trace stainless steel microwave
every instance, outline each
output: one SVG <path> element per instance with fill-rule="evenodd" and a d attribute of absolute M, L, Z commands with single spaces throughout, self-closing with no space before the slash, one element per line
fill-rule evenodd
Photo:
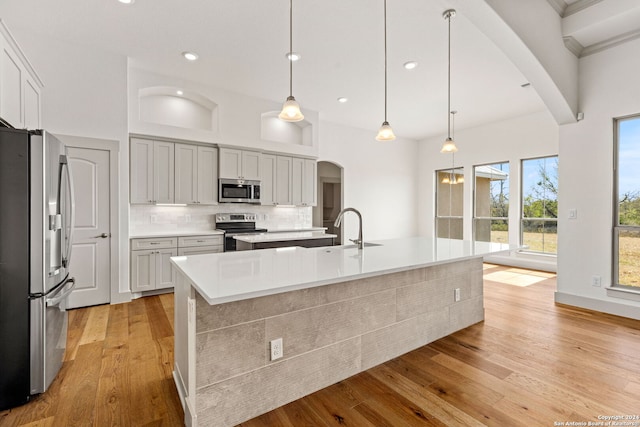
<path fill-rule="evenodd" d="M 219 203 L 247 203 L 260 204 L 260 181 L 235 179 L 221 179 L 219 181 Z"/>

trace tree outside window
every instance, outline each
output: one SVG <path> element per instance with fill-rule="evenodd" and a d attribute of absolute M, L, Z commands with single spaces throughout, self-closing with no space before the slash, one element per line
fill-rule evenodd
<path fill-rule="evenodd" d="M 548 254 L 557 254 L 558 183 L 558 156 L 522 160 L 522 208 L 521 231 L 521 244 L 527 246 L 526 251 Z"/>

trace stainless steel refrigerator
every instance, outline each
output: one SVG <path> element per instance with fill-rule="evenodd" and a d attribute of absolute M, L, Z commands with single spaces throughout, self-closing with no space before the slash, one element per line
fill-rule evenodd
<path fill-rule="evenodd" d="M 24 404 L 34 395 L 46 391 L 62 366 L 66 344 L 68 314 L 65 309 L 66 298 L 76 284 L 70 275 L 71 245 L 73 235 L 74 209 L 72 181 L 65 146 L 54 136 L 44 131 L 29 131 L 0 127 L 0 410 Z"/>

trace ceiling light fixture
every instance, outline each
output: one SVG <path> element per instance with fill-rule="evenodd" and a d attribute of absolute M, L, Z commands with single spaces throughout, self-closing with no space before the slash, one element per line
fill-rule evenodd
<path fill-rule="evenodd" d="M 440 152 L 443 153 L 456 153 L 458 150 L 451 135 L 451 119 L 452 115 L 451 106 L 451 18 L 455 17 L 456 13 L 454 9 L 444 11 L 443 16 L 448 22 L 448 96 L 448 104 L 447 108 L 448 122 L 448 135 L 444 143 Z"/>
<path fill-rule="evenodd" d="M 176 93 L 176 94 L 181 96 L 182 95 L 185 93 L 181 90 L 177 90 Z"/>
<path fill-rule="evenodd" d="M 292 32 L 293 11 L 292 4 L 293 0 L 290 0 L 290 43 L 289 48 L 290 58 L 289 65 L 290 77 L 289 94 L 278 117 L 282 120 L 289 122 L 297 122 L 303 120 L 304 116 L 301 111 L 299 106 L 292 93 L 292 75 L 293 61 Z"/>
<path fill-rule="evenodd" d="M 384 77 L 385 81 L 384 88 L 384 121 L 377 134 L 375 139 L 379 141 L 392 141 L 396 138 L 390 125 L 387 119 L 387 2 L 388 1 L 384 0 Z"/>
<path fill-rule="evenodd" d="M 419 64 L 415 61 L 408 61 L 403 64 L 403 67 L 408 70 L 412 70 L 416 68 L 418 65 Z"/>
<path fill-rule="evenodd" d="M 337 98 L 337 100 L 339 103 L 346 103 L 348 100 L 348 98 L 344 97 L 341 97 Z"/>
<path fill-rule="evenodd" d="M 136 1 L 134 0 L 118 0 L 120 3 L 129 5 L 134 3 Z"/>
<path fill-rule="evenodd" d="M 186 59 L 190 61 L 194 61 L 198 59 L 198 55 L 196 53 L 185 51 L 186 52 L 182 52 L 182 56 Z"/>

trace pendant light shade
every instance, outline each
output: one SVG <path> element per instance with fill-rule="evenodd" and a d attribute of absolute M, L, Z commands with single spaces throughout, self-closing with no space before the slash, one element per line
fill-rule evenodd
<path fill-rule="evenodd" d="M 292 93 L 292 86 L 293 62 L 292 29 L 293 14 L 292 9 L 292 4 L 293 0 L 290 0 L 290 41 L 288 54 L 290 77 L 290 86 L 289 84 L 290 91 L 289 95 L 283 105 L 283 107 L 278 117 L 282 120 L 289 122 L 297 122 L 303 120 L 304 116 L 301 111 L 299 106 Z"/>
<path fill-rule="evenodd" d="M 448 105 L 447 109 L 448 121 L 448 132 L 447 137 L 440 151 L 442 153 L 456 153 L 458 150 L 452 137 L 451 130 L 451 116 L 456 113 L 451 111 L 451 18 L 455 17 L 456 13 L 454 9 L 444 11 L 443 16 L 448 22 L 448 96 Z"/>
<path fill-rule="evenodd" d="M 295 122 L 303 120 L 304 116 L 301 111 L 299 105 L 293 96 L 289 96 L 283 105 L 282 111 L 280 113 L 278 117 L 282 120 L 291 122 Z"/>
<path fill-rule="evenodd" d="M 458 150 L 452 138 L 448 137 L 445 141 L 442 147 L 440 152 L 443 153 L 454 153 L 458 151 Z"/>
<path fill-rule="evenodd" d="M 384 121 L 378 132 L 377 137 L 376 135 L 376 140 L 381 141 L 391 141 L 396 139 L 395 135 L 391 127 L 387 121 Z"/>
<path fill-rule="evenodd" d="M 392 141 L 396 138 L 390 125 L 387 120 L 387 2 L 388 1 L 384 0 L 384 72 L 385 70 L 384 78 L 385 82 L 384 83 L 384 121 L 381 126 L 375 139 L 379 141 Z"/>

